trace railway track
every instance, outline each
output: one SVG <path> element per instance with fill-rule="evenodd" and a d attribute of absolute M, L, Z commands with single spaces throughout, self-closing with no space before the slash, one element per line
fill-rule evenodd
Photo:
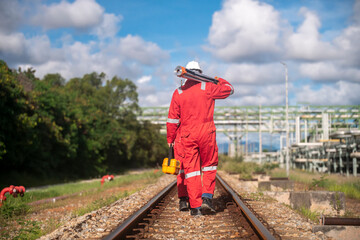
<path fill-rule="evenodd" d="M 152 199 L 143 207 L 125 221 L 107 236 L 103 239 L 109 240 L 116 239 L 282 239 L 273 229 L 265 227 L 264 224 L 268 226 L 263 219 L 259 220 L 258 218 L 240 198 L 234 190 L 219 176 L 217 176 L 217 182 L 213 202 L 217 213 L 209 215 L 197 216 L 190 216 L 188 212 L 182 212 L 178 211 L 178 201 L 177 196 L 176 181 L 174 181 Z"/>
<path fill-rule="evenodd" d="M 66 239 L 108 239 L 115 238 L 115 232 L 119 232 L 119 225 L 126 222 L 130 223 L 132 216 L 145 206 L 154 203 L 150 211 L 142 213 L 142 220 L 132 227 L 131 231 L 127 232 L 123 239 L 128 236 L 132 238 L 147 239 L 243 239 L 261 239 L 261 235 L 240 224 L 241 220 L 238 216 L 243 215 L 234 199 L 226 192 L 221 183 L 217 181 L 214 197 L 214 205 L 217 211 L 215 215 L 191 216 L 189 212 L 179 212 L 176 188 L 171 190 L 170 183 L 174 187 L 176 177 L 171 175 L 164 175 L 155 183 L 125 198 L 120 199 L 112 204 L 78 217 L 67 217 L 63 225 L 47 235 L 42 236 L 39 240 Z M 316 224 L 304 218 L 289 207 L 266 196 L 249 187 L 242 184 L 238 177 L 219 171 L 219 175 L 239 194 L 244 198 L 244 202 L 247 207 L 270 233 L 274 239 L 293 240 L 321 240 L 330 239 L 321 232 L 312 233 L 312 226 Z M 153 200 L 155 195 L 163 191 L 169 191 L 166 199 Z"/>

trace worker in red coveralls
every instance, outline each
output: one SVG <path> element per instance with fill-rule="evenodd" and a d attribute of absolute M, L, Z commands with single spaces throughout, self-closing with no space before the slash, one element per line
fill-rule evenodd
<path fill-rule="evenodd" d="M 192 80 L 187 80 L 184 85 L 175 90 L 173 94 L 169 110 L 167 124 L 167 140 L 169 146 L 175 142 L 175 147 L 179 144 L 184 157 L 179 159 L 183 163 L 185 182 L 191 209 L 191 215 L 200 215 L 211 212 L 215 212 L 212 202 L 215 186 L 215 180 L 218 162 L 218 150 L 216 142 L 216 129 L 213 119 L 215 99 L 224 99 L 233 94 L 234 90 L 232 84 L 221 78 L 217 78 L 218 84 L 207 82 L 200 82 Z M 195 71 L 202 72 L 198 62 L 192 61 L 186 65 L 186 68 Z M 201 174 L 203 176 L 201 181 Z"/>

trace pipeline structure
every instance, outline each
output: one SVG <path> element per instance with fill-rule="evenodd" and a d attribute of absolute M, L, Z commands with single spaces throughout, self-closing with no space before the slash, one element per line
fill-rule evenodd
<path fill-rule="evenodd" d="M 360 130 L 353 130 L 351 131 L 336 131 L 330 135 L 330 139 L 328 140 L 316 143 L 303 143 L 293 144 L 291 147 L 291 156 L 290 160 L 292 168 L 299 168 L 304 170 L 321 172 L 346 174 L 348 176 L 351 174 L 356 177 L 360 170 Z"/>
<path fill-rule="evenodd" d="M 200 82 L 210 82 L 216 84 L 220 83 L 219 82 L 217 79 L 217 77 L 213 78 L 203 74 L 187 69 L 186 68 L 181 66 L 177 66 L 174 71 L 174 72 L 177 77 L 186 78 L 184 79 L 192 80 Z"/>
<path fill-rule="evenodd" d="M 107 181 L 111 181 L 115 178 L 114 177 L 113 175 L 104 175 L 101 180 L 101 184 L 102 186 L 107 179 Z"/>
<path fill-rule="evenodd" d="M 11 186 L 4 188 L 0 193 L 0 208 L 5 200 L 6 202 L 6 198 L 5 194 L 8 193 L 14 197 L 15 199 L 18 195 L 19 194 L 22 198 L 24 195 L 25 191 L 25 187 L 21 186 L 17 186 L 11 185 Z"/>
<path fill-rule="evenodd" d="M 360 171 L 360 105 L 338 106 L 289 106 L 288 111 L 290 136 L 289 163 L 291 168 L 299 168 L 310 171 L 336 173 L 357 176 Z M 286 110 L 284 106 L 241 106 L 214 107 L 214 121 L 217 133 L 225 135 L 229 139 L 228 146 L 222 147 L 222 152 L 232 157 L 243 155 L 247 161 L 279 163 L 281 167 L 285 167 L 287 161 L 285 141 L 286 123 L 285 118 Z M 161 126 L 161 133 L 166 134 L 166 125 L 168 114 L 168 107 L 144 107 L 141 114 L 136 118 L 140 121 L 149 121 L 154 124 Z M 271 140 L 265 140 L 260 143 L 250 141 L 250 137 L 258 136 L 260 132 Z M 272 150 L 260 153 L 255 149 L 262 144 L 267 144 Z M 178 66 L 178 75 L 181 76 L 183 70 Z M 278 145 L 280 150 L 274 151 Z M 274 139 L 279 139 L 278 144 Z"/>
<path fill-rule="evenodd" d="M 322 216 L 320 219 L 320 225 L 329 225 L 346 226 L 360 226 L 360 218 L 353 218 L 335 217 L 330 217 Z"/>

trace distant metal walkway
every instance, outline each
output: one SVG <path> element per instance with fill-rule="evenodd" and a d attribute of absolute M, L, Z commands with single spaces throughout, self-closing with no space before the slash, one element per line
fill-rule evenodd
<path fill-rule="evenodd" d="M 215 107 L 214 116 L 214 121 L 218 132 L 257 132 L 261 129 L 262 132 L 277 133 L 282 133 L 286 131 L 285 114 L 285 106 L 261 106 L 261 113 L 258 106 L 236 106 L 232 107 Z M 290 131 L 295 132 L 297 118 L 300 118 L 300 128 L 304 130 L 305 126 L 310 131 L 316 128 L 321 132 L 321 127 L 324 114 L 328 114 L 329 125 L 334 131 L 338 128 L 349 128 L 353 127 L 358 128 L 360 120 L 360 105 L 351 105 L 347 106 L 289 106 L 289 119 Z M 138 116 L 138 120 L 143 121 L 147 120 L 155 124 L 161 125 L 163 129 L 166 129 L 166 124 L 168 112 L 168 107 L 143 107 L 142 114 Z"/>
<path fill-rule="evenodd" d="M 360 146 L 358 137 L 354 135 L 352 138 L 340 139 L 338 144 L 332 145 L 332 148 L 327 147 L 331 145 L 323 142 L 331 142 L 330 139 L 341 130 L 348 132 L 360 130 L 360 105 L 349 105 L 347 106 L 289 106 L 288 110 L 289 124 L 289 130 L 290 134 L 295 135 L 291 156 L 291 161 L 292 167 L 299 167 L 311 171 L 323 171 L 345 173 L 348 175 L 352 172 L 356 177 L 358 170 L 358 160 L 360 157 Z M 241 141 L 242 137 L 246 136 L 246 141 L 245 154 L 247 154 L 247 137 L 248 133 L 259 133 L 259 144 L 262 144 L 261 137 L 261 133 L 275 134 L 280 135 L 280 143 L 286 131 L 286 110 L 285 106 L 261 106 L 261 108 L 256 106 L 235 106 L 233 107 L 215 107 L 214 114 L 214 121 L 218 132 L 223 133 L 229 138 L 230 145 L 237 155 L 240 148 L 236 147 Z M 138 121 L 150 121 L 151 123 L 160 125 L 162 133 L 166 133 L 166 124 L 168 112 L 168 107 L 148 107 L 142 109 L 142 114 L 138 116 Z M 279 161 L 284 161 L 283 156 L 284 148 L 282 148 L 276 158 L 270 157 Z M 308 146 L 316 144 L 318 145 L 316 149 Z M 308 147 L 295 147 L 300 145 L 304 144 Z M 271 158 L 264 157 L 264 161 Z M 261 156 L 264 154 L 257 154 Z"/>

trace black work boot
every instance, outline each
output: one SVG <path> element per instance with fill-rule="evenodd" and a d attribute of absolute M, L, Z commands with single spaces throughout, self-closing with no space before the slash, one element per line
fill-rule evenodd
<path fill-rule="evenodd" d="M 203 213 L 214 213 L 216 212 L 214 208 L 212 203 L 212 199 L 204 197 L 202 197 L 202 201 L 203 200 L 201 208 Z"/>
<path fill-rule="evenodd" d="M 188 202 L 188 198 L 186 197 L 181 197 L 179 201 L 179 211 L 188 211 L 189 209 Z"/>
<path fill-rule="evenodd" d="M 202 214 L 200 209 L 196 208 L 191 208 L 191 212 L 190 212 L 192 216 L 201 216 Z"/>

